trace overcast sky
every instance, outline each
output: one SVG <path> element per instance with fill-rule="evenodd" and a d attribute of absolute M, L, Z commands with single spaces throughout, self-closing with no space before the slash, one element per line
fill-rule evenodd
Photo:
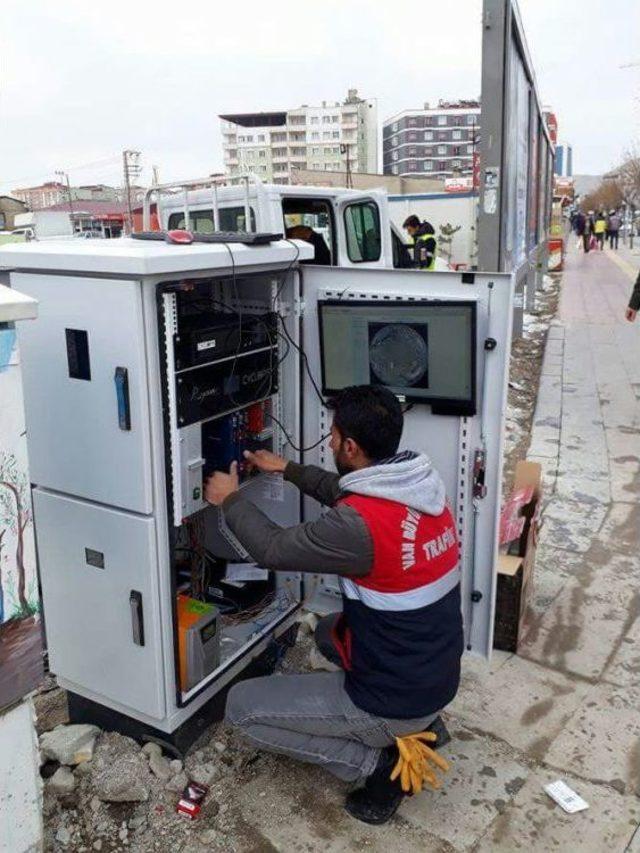
<path fill-rule="evenodd" d="M 126 146 L 143 152 L 143 182 L 149 182 L 151 164 L 158 165 L 162 181 L 206 175 L 222 167 L 218 112 L 277 109 L 342 99 L 349 87 L 356 86 L 364 97 L 377 97 L 380 121 L 398 111 L 443 98 L 476 97 L 480 91 L 481 0 L 450 0 L 436 7 L 412 6 L 376 0 L 324 0 L 320 3 L 249 1 L 232 3 L 192 0 L 184 4 L 159 0 L 111 0 L 107 4 L 73 0 L 3 0 L 0 21 L 0 192 L 54 178 L 55 169 L 68 170 L 72 183 L 121 183 L 121 152 Z M 521 0 L 521 9 L 543 101 L 556 109 L 561 139 L 574 145 L 574 169 L 580 173 L 601 173 L 615 164 L 627 145 L 640 134 L 640 68 L 619 69 L 620 64 L 640 61 L 640 3 L 636 0 Z"/>

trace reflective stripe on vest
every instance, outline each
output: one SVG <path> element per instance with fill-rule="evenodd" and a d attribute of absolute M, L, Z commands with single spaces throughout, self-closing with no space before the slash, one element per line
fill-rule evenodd
<path fill-rule="evenodd" d="M 427 234 L 419 235 L 414 244 L 418 247 L 418 251 L 420 251 L 420 243 L 432 239 L 434 240 L 434 251 L 430 261 L 427 265 L 420 265 L 419 268 L 425 271 L 432 271 L 435 267 L 437 248 L 437 241 L 435 233 L 429 233 Z"/>

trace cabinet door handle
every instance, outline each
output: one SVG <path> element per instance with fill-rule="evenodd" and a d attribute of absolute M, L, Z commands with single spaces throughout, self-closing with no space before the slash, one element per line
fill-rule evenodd
<path fill-rule="evenodd" d="M 124 367 L 116 367 L 114 377 L 116 389 L 119 428 L 124 431 L 131 431 L 130 399 L 129 394 L 128 369 Z"/>
<path fill-rule="evenodd" d="M 145 646 L 144 628 L 143 605 L 142 596 L 141 592 L 135 590 L 131 590 L 129 600 L 132 625 L 132 633 L 134 645 Z"/>

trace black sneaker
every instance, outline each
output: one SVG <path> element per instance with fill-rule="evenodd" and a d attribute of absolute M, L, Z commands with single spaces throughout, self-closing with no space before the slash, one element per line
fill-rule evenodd
<path fill-rule="evenodd" d="M 349 794 L 346 799 L 345 808 L 350 815 L 359 820 L 369 824 L 378 825 L 386 823 L 397 811 L 405 795 L 401 787 L 400 780 L 391 781 L 390 776 L 399 757 L 398 748 L 394 745 L 382 750 L 375 769 L 371 775 L 367 778 L 363 787 Z"/>
<path fill-rule="evenodd" d="M 427 727 L 426 731 L 436 734 L 437 740 L 429 745 L 433 749 L 438 750 L 440 749 L 451 741 L 451 736 L 441 716 L 437 716 L 433 722 Z"/>

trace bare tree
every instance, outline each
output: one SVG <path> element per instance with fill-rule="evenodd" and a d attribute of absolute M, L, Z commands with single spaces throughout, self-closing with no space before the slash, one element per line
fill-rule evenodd
<path fill-rule="evenodd" d="M 615 179 L 609 179 L 602 182 L 595 190 L 584 197 L 581 202 L 581 207 L 584 213 L 591 209 L 595 211 L 600 210 L 606 211 L 619 209 L 624 201 L 624 196 L 619 181 Z"/>
<path fill-rule="evenodd" d="M 625 153 L 623 162 L 617 171 L 617 176 L 624 199 L 630 205 L 636 207 L 640 206 L 640 146 L 635 142 Z"/>

